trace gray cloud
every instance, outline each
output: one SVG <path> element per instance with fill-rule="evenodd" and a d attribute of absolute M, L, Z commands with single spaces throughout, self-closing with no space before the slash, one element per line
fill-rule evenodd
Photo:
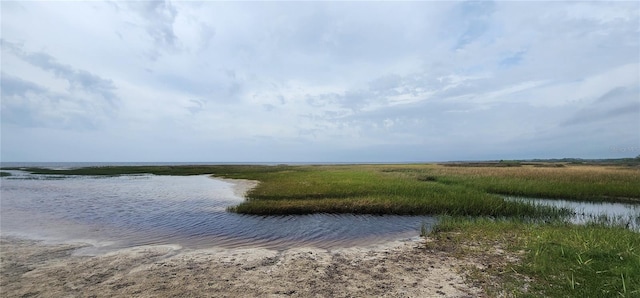
<path fill-rule="evenodd" d="M 85 96 L 69 94 L 61 94 L 49 91 L 41 86 L 18 78 L 2 75 L 2 124 L 20 127 L 38 127 L 57 128 L 73 130 L 96 130 L 108 123 L 114 116 L 114 110 L 110 105 L 106 105 Z"/>
<path fill-rule="evenodd" d="M 171 1 L 160 0 L 156 1 L 128 1 L 123 3 L 111 2 L 111 6 L 118 12 L 124 14 L 128 12 L 133 12 L 138 16 L 139 22 L 127 22 L 132 26 L 143 30 L 148 38 L 152 41 L 152 45 L 146 49 L 146 58 L 156 62 L 164 53 L 176 53 L 182 48 L 174 29 L 174 23 L 178 14 L 178 11 Z M 116 31 L 116 32 L 122 39 L 122 32 Z"/>
<path fill-rule="evenodd" d="M 47 87 L 3 71 L 1 77 L 2 93 L 2 123 L 23 127 L 53 127 L 77 130 L 94 130 L 105 124 L 106 119 L 112 118 L 116 111 L 118 99 L 115 93 L 116 89 L 112 81 L 100 77 L 90 72 L 59 63 L 55 58 L 45 53 L 34 53 L 25 51 L 21 45 L 2 40 L 2 50 L 14 55 L 25 62 L 51 74 L 55 77 L 66 81 L 69 85 L 66 93 L 56 92 Z"/>
<path fill-rule="evenodd" d="M 69 84 L 71 89 L 79 89 L 83 91 L 99 95 L 113 105 L 117 99 L 115 92 L 116 88 L 111 80 L 104 79 L 88 71 L 80 69 L 75 69 L 71 66 L 58 63 L 55 58 L 45 53 L 39 52 L 26 52 L 21 45 L 7 41 L 3 39 L 0 41 L 3 49 L 10 52 L 25 61 L 35 66 L 52 73 L 57 77 L 66 80 Z"/>
<path fill-rule="evenodd" d="M 618 120 L 622 117 L 628 117 L 636 121 L 640 118 L 640 85 L 635 88 L 618 87 L 608 91 L 599 97 L 587 106 L 577 111 L 568 119 L 561 124 L 564 126 L 581 125 L 606 121 L 612 119 Z"/>
<path fill-rule="evenodd" d="M 43 93 L 48 91 L 45 88 L 36 84 L 32 82 L 27 81 L 17 77 L 12 76 L 3 72 L 2 72 L 0 76 L 1 86 L 1 93 L 3 98 L 11 96 L 24 96 L 28 93 L 34 93 L 38 94 Z"/>
<path fill-rule="evenodd" d="M 172 26 L 177 14 L 176 10 L 169 1 L 143 1 L 145 2 L 132 3 L 141 6 L 140 13 L 149 23 L 147 31 L 157 44 L 164 46 L 168 46 L 172 47 L 175 46 L 177 38 L 173 30 L 173 26 Z"/>

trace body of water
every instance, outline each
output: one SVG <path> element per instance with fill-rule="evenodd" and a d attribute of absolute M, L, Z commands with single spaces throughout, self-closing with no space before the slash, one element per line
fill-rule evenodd
<path fill-rule="evenodd" d="M 600 221 L 605 223 L 614 224 L 620 224 L 637 231 L 640 231 L 640 204 L 635 204 L 615 202 L 583 202 L 555 199 L 528 198 L 520 197 L 504 197 L 509 200 L 521 201 L 540 205 L 557 207 L 570 209 L 575 212 L 569 219 L 570 222 L 577 224 L 583 224 L 589 222 L 596 222 Z"/>
<path fill-rule="evenodd" d="M 19 171 L 9 171 L 13 175 L 1 179 L 0 228 L 3 236 L 11 235 L 57 241 L 78 241 L 92 243 L 106 250 L 116 248 L 155 244 L 176 244 L 189 248 L 224 247 L 230 248 L 255 246 L 279 249 L 301 246 L 312 246 L 324 248 L 345 247 L 378 243 L 417 236 L 423 223 L 429 226 L 435 222 L 434 218 L 423 216 L 388 216 L 319 214 L 300 216 L 250 216 L 227 212 L 226 208 L 240 203 L 243 199 L 233 194 L 232 184 L 206 176 L 186 176 L 127 175 L 116 177 L 34 175 Z M 64 164 L 53 167 L 70 167 Z"/>

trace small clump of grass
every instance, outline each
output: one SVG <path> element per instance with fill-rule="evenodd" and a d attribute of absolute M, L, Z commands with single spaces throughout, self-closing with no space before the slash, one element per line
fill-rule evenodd
<path fill-rule="evenodd" d="M 0 171 L 0 177 L 8 177 L 13 175 L 9 172 Z"/>
<path fill-rule="evenodd" d="M 428 176 L 420 176 L 417 178 L 419 181 L 430 182 L 437 182 L 438 180 L 436 176 L 426 175 Z"/>

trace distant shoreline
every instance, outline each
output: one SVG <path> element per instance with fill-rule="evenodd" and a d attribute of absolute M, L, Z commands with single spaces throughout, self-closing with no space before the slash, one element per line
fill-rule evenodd
<path fill-rule="evenodd" d="M 27 167 L 64 168 L 100 167 L 113 166 L 203 166 L 209 165 L 213 166 L 218 165 L 259 165 L 266 166 L 289 165 L 293 166 L 324 165 L 400 165 L 423 164 L 488 164 L 486 165 L 507 163 L 516 164 L 528 164 L 557 163 L 606 165 L 607 164 L 631 164 L 640 165 L 640 158 L 636 157 L 630 157 L 626 158 L 593 158 L 589 159 L 579 158 L 553 158 L 541 159 L 537 158 L 527 159 L 499 159 L 477 160 L 424 161 L 400 161 L 378 162 L 367 161 L 361 162 L 253 162 L 147 162 L 0 162 L 0 168 Z"/>

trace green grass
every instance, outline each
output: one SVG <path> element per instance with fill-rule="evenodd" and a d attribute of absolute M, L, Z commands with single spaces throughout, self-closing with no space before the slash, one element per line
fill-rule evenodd
<path fill-rule="evenodd" d="M 536 165 L 531 165 L 512 167 L 499 167 L 483 164 L 473 166 L 397 166 L 388 170 L 410 176 L 427 177 L 434 181 L 449 185 L 457 185 L 476 189 L 484 192 L 504 195 L 545 198 L 554 198 L 584 201 L 607 201 L 640 202 L 640 168 L 636 167 L 616 166 L 565 166 L 559 167 L 547 165 L 543 167 Z"/>
<path fill-rule="evenodd" d="M 549 208 L 537 208 L 528 204 L 514 204 L 505 201 L 500 197 L 462 186 L 451 186 L 438 183 L 431 183 L 387 174 L 376 167 L 362 166 L 324 166 L 311 168 L 296 168 L 284 171 L 263 173 L 262 175 L 231 175 L 236 177 L 260 180 L 261 184 L 248 194 L 249 200 L 231 209 L 236 212 L 255 214 L 300 214 L 322 212 L 338 213 L 397 214 L 413 215 L 424 214 L 475 215 L 478 216 L 520 216 L 524 215 L 541 216 L 547 213 L 551 214 L 556 210 Z"/>
<path fill-rule="evenodd" d="M 640 297 L 640 235 L 623 227 L 594 224 L 578 226 L 559 222 L 551 223 L 538 223 L 515 220 L 498 220 L 459 218 L 443 218 L 429 236 L 437 240 L 430 243 L 431 248 L 453 251 L 461 258 L 481 259 L 490 268 L 485 270 L 471 269 L 470 277 L 474 282 L 485 285 L 485 290 L 492 296 L 502 295 L 524 297 Z M 502 253 L 492 254 L 498 248 L 505 250 L 507 254 L 516 257 L 514 262 L 505 262 L 506 256 Z"/>
<path fill-rule="evenodd" d="M 8 172 L 1 172 L 0 170 L 0 177 L 5 177 L 12 176 L 12 174 Z"/>
<path fill-rule="evenodd" d="M 461 170 L 457 169 L 443 168 L 437 171 L 442 177 L 443 183 L 458 184 L 482 190 L 487 192 L 506 195 L 592 201 L 631 201 L 640 199 L 640 168 L 595 166 L 538 167 L 505 168 L 484 168 Z"/>
<path fill-rule="evenodd" d="M 248 193 L 248 198 L 244 203 L 229 209 L 239 213 L 269 215 L 274 214 L 302 214 L 326 212 L 331 213 L 429 215 L 482 216 L 500 217 L 504 216 L 557 217 L 569 211 L 545 207 L 538 207 L 520 202 L 506 202 L 496 194 L 535 197 L 592 200 L 640 200 L 640 170 L 635 168 L 592 166 L 537 167 L 528 165 L 513 167 L 493 167 L 489 166 L 455 167 L 427 164 L 410 165 L 369 165 L 277 166 L 240 165 L 196 166 L 137 166 L 84 168 L 65 170 L 56 170 L 31 168 L 25 170 L 39 174 L 96 175 L 112 175 L 150 173 L 160 175 L 191 175 L 210 174 L 221 177 L 257 180 L 261 183 Z"/>

